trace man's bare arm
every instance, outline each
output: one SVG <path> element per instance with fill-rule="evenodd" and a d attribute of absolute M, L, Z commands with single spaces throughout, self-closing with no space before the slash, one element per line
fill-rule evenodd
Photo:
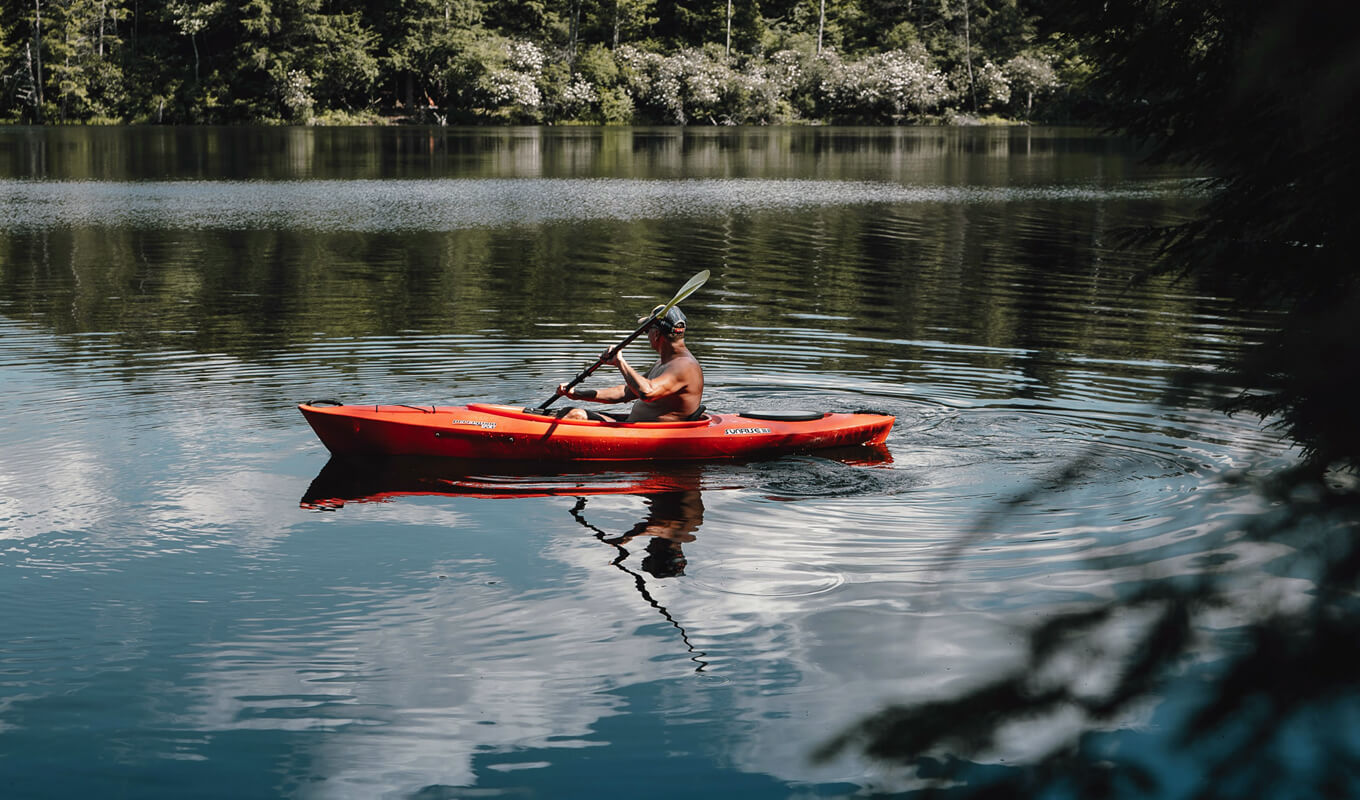
<path fill-rule="evenodd" d="M 578 389 L 568 390 L 565 383 L 558 386 L 558 394 L 570 400 L 581 400 L 609 404 L 625 402 L 636 398 L 629 386 L 625 384 L 599 389 Z"/>
<path fill-rule="evenodd" d="M 649 378 L 635 370 L 621 355 L 616 358 L 616 363 L 625 380 L 626 385 L 637 398 L 649 403 L 655 402 L 660 399 L 677 394 L 684 390 L 688 384 L 688 378 L 682 364 L 678 362 L 667 363 L 658 374 Z"/>

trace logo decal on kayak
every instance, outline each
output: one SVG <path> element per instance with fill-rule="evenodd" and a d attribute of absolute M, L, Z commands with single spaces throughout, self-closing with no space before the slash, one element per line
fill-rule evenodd
<path fill-rule="evenodd" d="M 723 431 L 727 435 L 770 434 L 772 429 L 761 427 L 749 427 L 747 428 L 729 428 Z"/>
<path fill-rule="evenodd" d="M 452 419 L 449 424 L 456 425 L 468 425 L 480 427 L 484 429 L 495 429 L 498 423 L 485 421 L 470 420 Z"/>

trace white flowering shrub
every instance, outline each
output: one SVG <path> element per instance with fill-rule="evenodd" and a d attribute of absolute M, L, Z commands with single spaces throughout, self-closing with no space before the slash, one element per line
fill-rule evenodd
<path fill-rule="evenodd" d="M 570 116 L 578 118 L 587 116 L 599 100 L 599 92 L 595 85 L 579 75 L 574 75 L 563 91 L 561 99 L 564 113 Z"/>
<path fill-rule="evenodd" d="M 544 66 L 545 58 L 541 49 L 535 43 L 519 40 L 512 40 L 505 46 L 508 64 L 514 71 L 535 75 L 541 72 Z"/>
<path fill-rule="evenodd" d="M 1007 105 L 1010 101 L 1011 95 L 1011 87 L 1009 79 L 1000 67 L 988 60 L 984 62 L 980 68 L 975 70 L 974 77 L 974 85 L 979 106 L 985 108 Z"/>
<path fill-rule="evenodd" d="M 689 119 L 685 109 L 684 96 L 683 73 L 675 68 L 675 63 L 667 64 L 670 59 L 659 57 L 649 75 L 645 94 L 638 95 L 651 106 L 657 109 L 664 120 L 685 125 Z"/>
<path fill-rule="evenodd" d="M 949 82 L 941 72 L 935 68 L 923 47 L 913 47 L 910 51 L 894 50 L 872 55 L 858 62 L 844 63 L 833 53 L 823 54 L 823 72 L 819 86 L 824 106 L 835 116 L 857 117 L 896 121 L 908 116 L 933 113 L 953 97 Z"/>
<path fill-rule="evenodd" d="M 862 63 L 868 74 L 862 92 L 867 103 L 884 102 L 896 118 L 910 112 L 921 114 L 936 110 L 951 97 L 944 75 L 932 66 L 924 48 L 918 48 L 914 54 L 899 49 L 872 56 Z"/>
<path fill-rule="evenodd" d="M 624 44 L 615 50 L 614 57 L 618 67 L 618 80 L 634 97 L 644 97 L 650 93 L 651 77 L 662 57 L 656 53 L 642 51 L 630 45 Z"/>
<path fill-rule="evenodd" d="M 726 96 L 725 122 L 741 124 L 765 124 L 789 121 L 794 115 L 788 99 L 792 86 L 786 81 L 777 66 L 757 59 L 751 59 L 740 72 L 733 72 L 729 81 Z"/>
<path fill-rule="evenodd" d="M 686 74 L 683 64 L 687 59 L 683 53 L 676 56 L 666 57 L 657 53 L 641 51 L 625 44 L 616 51 L 622 82 L 637 103 L 663 121 L 684 124 L 688 122 L 692 108 L 687 109 L 686 97 L 687 93 Z"/>
<path fill-rule="evenodd" d="M 723 114 L 723 96 L 732 77 L 732 71 L 727 65 L 709 57 L 703 50 L 687 49 L 663 60 L 660 70 L 658 85 L 669 93 L 665 99 L 666 106 L 677 110 L 677 121 L 684 122 L 686 117 L 716 122 Z"/>
<path fill-rule="evenodd" d="M 563 94 L 564 100 L 572 107 L 583 107 L 588 106 L 596 102 L 598 98 L 598 93 L 595 86 L 577 74 L 569 83 Z"/>
<path fill-rule="evenodd" d="M 948 79 L 934 64 L 923 44 L 914 44 L 847 63 L 830 47 L 818 56 L 789 49 L 774 52 L 768 58 L 750 57 L 737 68 L 717 48 L 684 50 L 668 56 L 623 45 L 612 52 L 613 71 L 594 65 L 574 77 L 561 93 L 564 113 L 577 117 L 619 122 L 634 121 L 633 116 L 670 123 L 747 124 L 786 122 L 797 118 L 899 121 L 937 113 L 957 96 Z M 1004 71 L 988 63 L 981 72 L 990 97 L 997 103 L 1007 102 L 1009 83 Z"/>
<path fill-rule="evenodd" d="M 682 124 L 701 122 L 712 124 L 732 124 L 786 120 L 792 116 L 784 83 L 789 71 L 775 72 L 761 59 L 753 58 L 740 70 L 734 69 L 720 51 L 692 48 L 667 56 L 639 51 L 623 45 L 616 52 L 621 82 L 641 110 L 661 121 Z"/>
<path fill-rule="evenodd" d="M 792 50 L 780 50 L 771 55 L 765 67 L 765 74 L 767 78 L 780 93 L 787 97 L 798 86 L 805 71 L 803 62 L 804 58 L 799 52 Z"/>
<path fill-rule="evenodd" d="M 1003 70 L 1012 86 L 1019 91 L 1041 91 L 1053 89 L 1059 85 L 1056 71 L 1053 66 L 1051 57 L 1040 53 L 1022 53 L 1011 58 L 1004 66 Z"/>
<path fill-rule="evenodd" d="M 533 75 L 508 69 L 495 69 L 488 72 L 486 79 L 486 93 L 491 105 L 497 108 L 507 108 L 511 110 L 536 110 L 542 101 L 541 94 Z"/>
<path fill-rule="evenodd" d="M 314 119 L 312 113 L 315 103 L 311 94 L 312 80 L 303 70 L 293 69 L 277 80 L 281 102 L 287 112 L 289 121 L 309 123 Z"/>
<path fill-rule="evenodd" d="M 481 93 L 490 113 L 512 117 L 534 117 L 543 101 L 542 92 L 539 85 L 545 60 L 543 53 L 535 44 L 526 41 L 508 40 L 499 49 L 499 63 L 487 63 L 480 84 Z"/>
<path fill-rule="evenodd" d="M 1007 105 L 1010 99 L 1011 91 L 1009 79 L 1001 68 L 989 61 L 985 61 L 980 65 L 974 67 L 970 76 L 966 65 L 957 65 L 948 80 L 961 104 L 973 111 L 985 111 Z"/>
<path fill-rule="evenodd" d="M 1060 84 L 1050 55 L 1034 52 L 1025 52 L 1012 57 L 1002 68 L 1009 81 L 1014 93 L 1017 106 L 1022 106 L 1027 120 L 1032 110 L 1034 96 L 1056 89 Z"/>
<path fill-rule="evenodd" d="M 813 55 L 795 52 L 780 58 L 780 62 L 796 64 L 796 69 L 786 67 L 782 73 L 793 81 L 787 96 L 796 114 L 810 119 L 829 120 L 846 114 L 836 107 L 841 98 L 838 93 L 832 91 L 833 87 L 839 87 L 843 79 L 841 75 L 845 68 L 837 51 L 828 47 L 820 54 Z"/>

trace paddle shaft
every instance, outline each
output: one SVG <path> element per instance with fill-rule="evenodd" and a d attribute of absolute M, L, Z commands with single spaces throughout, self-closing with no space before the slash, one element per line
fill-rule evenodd
<path fill-rule="evenodd" d="M 578 374 L 575 378 L 565 386 L 568 391 L 586 379 L 603 364 L 612 359 L 625 347 L 648 329 L 654 322 L 655 317 L 649 317 L 647 321 L 629 335 L 621 342 L 607 351 L 591 365 Z M 545 409 L 563 395 L 555 394 L 537 408 Z"/>
<path fill-rule="evenodd" d="M 670 309 L 696 290 L 706 282 L 710 274 L 709 270 L 704 270 L 691 278 L 675 295 L 668 303 L 657 309 L 634 331 L 621 342 L 606 352 L 590 366 L 577 375 L 566 387 L 568 391 L 583 381 L 603 364 L 611 360 L 625 347 L 650 327 L 660 317 L 668 313 Z M 555 394 L 537 408 L 545 409 L 563 395 Z"/>

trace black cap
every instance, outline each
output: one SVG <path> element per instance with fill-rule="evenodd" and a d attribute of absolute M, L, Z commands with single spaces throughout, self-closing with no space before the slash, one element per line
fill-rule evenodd
<path fill-rule="evenodd" d="M 686 321 L 686 317 L 678 306 L 672 306 L 665 314 L 655 320 L 655 325 L 664 333 L 668 335 L 679 329 L 684 330 L 687 326 Z M 658 305 L 650 313 L 655 314 L 663 308 L 663 305 Z"/>

